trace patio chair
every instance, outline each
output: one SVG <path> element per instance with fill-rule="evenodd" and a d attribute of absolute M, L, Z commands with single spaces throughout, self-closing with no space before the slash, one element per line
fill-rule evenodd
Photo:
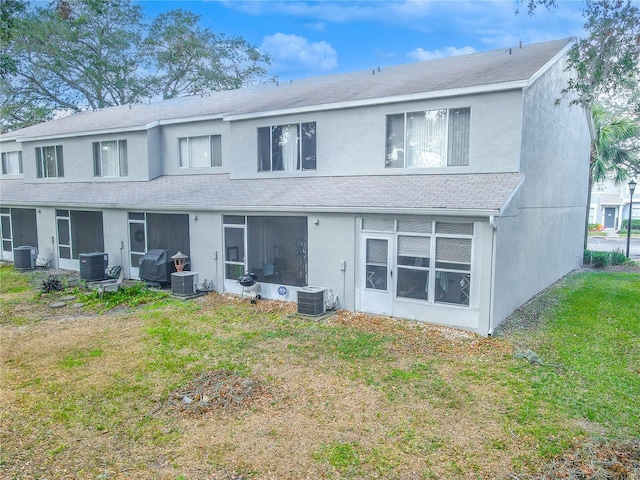
<path fill-rule="evenodd" d="M 112 267 L 109 272 L 111 274 L 116 274 L 117 270 L 117 278 L 110 278 L 105 280 L 86 283 L 89 288 L 96 289 L 100 298 L 102 298 L 105 291 L 110 292 L 117 292 L 124 279 L 124 269 L 120 267 Z"/>

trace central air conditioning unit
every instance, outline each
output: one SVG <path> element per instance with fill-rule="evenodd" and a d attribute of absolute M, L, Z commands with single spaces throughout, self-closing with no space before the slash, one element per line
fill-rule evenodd
<path fill-rule="evenodd" d="M 197 273 L 189 271 L 185 272 L 175 272 L 171 274 L 171 287 L 173 295 L 184 296 L 188 296 L 195 295 L 197 282 Z"/>
<path fill-rule="evenodd" d="M 14 248 L 14 268 L 18 270 L 30 270 L 35 269 L 36 265 L 37 251 L 37 247 L 25 246 L 21 246 Z"/>
<path fill-rule="evenodd" d="M 325 313 L 325 309 L 327 289 L 323 287 L 314 287 L 310 286 L 308 287 L 304 287 L 298 290 L 298 313 L 306 315 L 315 316 L 323 315 Z"/>
<path fill-rule="evenodd" d="M 101 281 L 106 279 L 106 270 L 108 266 L 108 254 L 103 252 L 93 252 L 91 253 L 83 253 L 79 254 L 80 268 L 80 279 L 90 282 L 93 281 Z"/>

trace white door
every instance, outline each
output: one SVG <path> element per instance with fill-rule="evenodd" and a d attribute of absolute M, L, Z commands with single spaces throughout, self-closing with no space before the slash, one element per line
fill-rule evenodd
<path fill-rule="evenodd" d="M 57 233 L 58 247 L 58 267 L 64 269 L 79 271 L 79 260 L 75 260 L 73 257 L 71 225 L 70 214 L 70 210 L 56 210 Z"/>
<path fill-rule="evenodd" d="M 1 258 L 4 260 L 13 261 L 13 250 L 12 235 L 11 222 L 10 209 L 3 206 L 0 210 L 0 228 L 2 240 L 2 254 Z"/>
<path fill-rule="evenodd" d="M 384 234 L 363 234 L 361 246 L 360 291 L 360 310 L 365 312 L 386 315 L 392 314 L 394 276 L 392 259 L 393 245 L 393 236 Z"/>
<path fill-rule="evenodd" d="M 246 272 L 246 230 L 244 224 L 230 224 L 224 226 L 224 292 L 242 293 L 242 287 L 238 282 L 238 278 Z M 237 219 L 242 217 L 233 217 Z"/>
<path fill-rule="evenodd" d="M 147 251 L 146 232 L 146 220 L 145 213 L 129 212 L 129 241 L 130 259 L 129 278 L 134 279 L 139 279 L 139 262 L 144 256 Z"/>

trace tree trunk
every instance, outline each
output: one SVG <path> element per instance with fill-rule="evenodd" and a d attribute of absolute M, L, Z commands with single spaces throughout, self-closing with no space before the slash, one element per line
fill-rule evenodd
<path fill-rule="evenodd" d="M 590 206 L 592 194 L 593 182 L 593 165 L 595 161 L 595 157 L 596 153 L 593 142 L 590 149 L 589 168 L 588 191 L 587 199 L 586 212 L 585 222 L 584 241 L 584 250 L 588 250 L 588 238 L 590 210 Z M 594 222 L 595 220 L 595 214 L 594 216 Z"/>

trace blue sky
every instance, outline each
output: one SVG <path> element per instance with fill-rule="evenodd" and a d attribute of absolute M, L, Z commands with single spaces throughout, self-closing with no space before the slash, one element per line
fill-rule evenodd
<path fill-rule="evenodd" d="M 141 0 L 135 2 L 143 7 L 145 14 L 152 17 L 166 10 L 181 8 L 201 15 L 202 24 L 217 33 L 242 37 L 273 57 L 270 74 L 276 75 L 281 81 L 324 74 L 363 70 L 451 55 L 516 46 L 521 40 L 524 44 L 566 37 L 583 35 L 583 0 L 559 0 L 558 8 L 552 11 L 539 9 L 533 17 L 522 10 L 518 16 L 514 13 L 520 3 L 516 0 L 408 0 L 378 1 L 360 0 L 353 1 L 203 0 L 191 1 Z"/>

